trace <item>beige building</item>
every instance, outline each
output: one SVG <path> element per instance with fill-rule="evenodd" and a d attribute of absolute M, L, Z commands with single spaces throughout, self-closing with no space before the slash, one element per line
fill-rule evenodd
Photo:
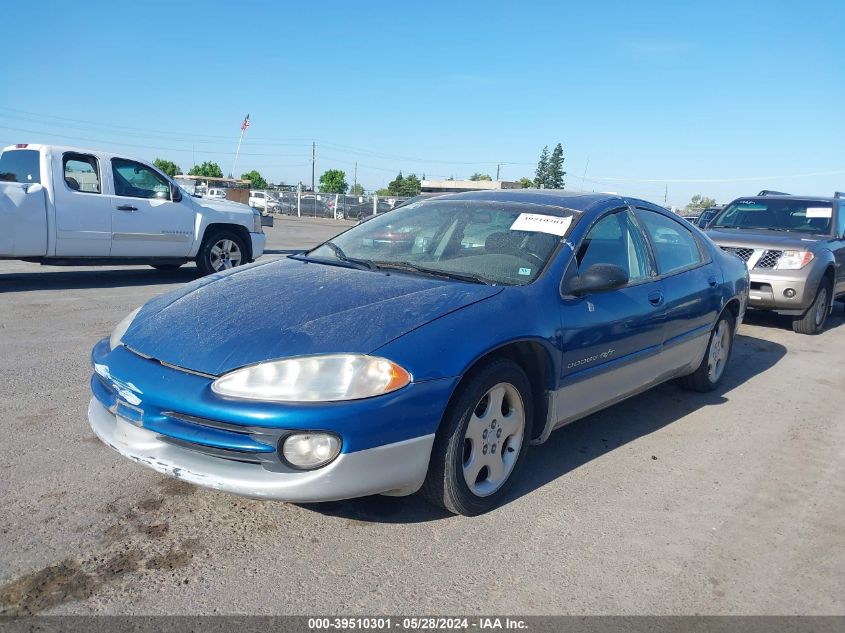
<path fill-rule="evenodd" d="M 471 180 L 421 180 L 421 192 L 444 193 L 453 193 L 488 190 L 511 189 L 521 189 L 522 185 L 518 182 L 507 181 L 497 180 L 499 181 L 481 180 L 477 181 Z"/>

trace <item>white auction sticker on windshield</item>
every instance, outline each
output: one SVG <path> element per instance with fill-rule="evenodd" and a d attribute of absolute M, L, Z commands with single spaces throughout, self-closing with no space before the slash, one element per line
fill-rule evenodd
<path fill-rule="evenodd" d="M 806 211 L 806 218 L 832 218 L 832 207 L 808 207 Z"/>
<path fill-rule="evenodd" d="M 509 229 L 515 231 L 522 231 L 541 232 L 559 236 L 563 236 L 568 229 L 572 221 L 572 217 L 562 217 L 539 214 L 521 213 Z"/>

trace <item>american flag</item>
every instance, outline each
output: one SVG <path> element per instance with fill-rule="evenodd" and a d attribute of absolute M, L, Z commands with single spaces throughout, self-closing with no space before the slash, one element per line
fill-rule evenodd
<path fill-rule="evenodd" d="M 244 132 L 249 128 L 250 124 L 249 118 L 249 114 L 247 114 L 243 122 L 241 127 L 241 131 Z"/>

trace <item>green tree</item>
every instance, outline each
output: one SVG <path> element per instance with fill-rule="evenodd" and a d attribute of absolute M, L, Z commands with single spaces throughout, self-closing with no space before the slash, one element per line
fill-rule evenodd
<path fill-rule="evenodd" d="M 472 174 L 469 179 L 471 181 L 492 181 L 491 175 L 476 172 Z"/>
<path fill-rule="evenodd" d="M 537 167 L 536 169 L 534 182 L 535 186 L 539 188 L 548 186 L 548 179 L 549 157 L 548 147 L 546 145 L 541 152 Z"/>
<path fill-rule="evenodd" d="M 189 172 L 189 175 L 198 176 L 223 178 L 223 173 L 220 167 L 216 162 L 206 161 L 199 165 L 193 166 Z"/>
<path fill-rule="evenodd" d="M 699 213 L 704 209 L 711 206 L 714 206 L 716 203 L 715 199 L 697 194 L 691 197 L 691 199 L 684 209 L 684 212 L 688 214 Z"/>
<path fill-rule="evenodd" d="M 360 196 L 364 195 L 364 187 L 360 183 L 356 183 L 349 191 L 350 195 L 356 196 Z"/>
<path fill-rule="evenodd" d="M 376 195 L 380 197 L 387 197 L 391 195 L 393 195 L 389 189 L 390 188 L 381 188 L 376 191 Z"/>
<path fill-rule="evenodd" d="M 156 167 L 170 177 L 174 177 L 177 173 L 181 173 L 181 169 L 174 162 L 160 158 L 156 158 L 153 163 L 155 167 Z"/>
<path fill-rule="evenodd" d="M 331 169 L 323 173 L 319 179 L 319 191 L 322 193 L 334 193 L 343 194 L 348 190 L 349 186 L 345 179 L 345 172 L 341 170 Z"/>
<path fill-rule="evenodd" d="M 396 194 L 403 197 L 412 197 L 418 195 L 421 189 L 421 180 L 413 173 L 405 177 L 401 188 Z"/>
<path fill-rule="evenodd" d="M 534 185 L 534 181 L 530 178 L 526 177 L 522 177 L 518 181 L 522 187 L 523 188 L 530 188 Z"/>
<path fill-rule="evenodd" d="M 548 164 L 546 184 L 546 188 L 560 189 L 564 189 L 564 177 L 566 173 L 563 169 L 563 164 L 564 160 L 562 146 L 559 142 L 555 147 L 552 153 Z"/>
<path fill-rule="evenodd" d="M 267 182 L 256 169 L 249 172 L 245 173 L 241 175 L 241 180 L 249 180 L 251 188 L 256 189 L 265 189 L 269 186 Z"/>

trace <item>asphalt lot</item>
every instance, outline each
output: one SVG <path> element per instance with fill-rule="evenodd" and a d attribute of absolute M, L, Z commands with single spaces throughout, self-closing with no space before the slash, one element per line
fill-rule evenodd
<path fill-rule="evenodd" d="M 712 394 L 691 394 L 667 384 L 556 432 L 547 444 L 533 449 L 506 506 L 477 518 L 446 516 L 416 498 L 373 498 L 309 506 L 247 500 L 194 487 L 141 468 L 106 448 L 93 436 L 86 421 L 90 347 L 131 310 L 156 295 L 196 277 L 193 264 L 169 275 L 146 268 L 53 268 L 18 262 L 0 262 L 0 506 L 0 612 L 139 614 L 205 613 L 320 614 L 392 613 L 641 614 L 845 614 L 845 316 L 839 303 L 826 331 L 816 338 L 794 334 L 786 322 L 763 315 L 742 324 L 723 388 Z M 271 255 L 321 242 L 352 223 L 279 218 L 268 232 Z"/>

